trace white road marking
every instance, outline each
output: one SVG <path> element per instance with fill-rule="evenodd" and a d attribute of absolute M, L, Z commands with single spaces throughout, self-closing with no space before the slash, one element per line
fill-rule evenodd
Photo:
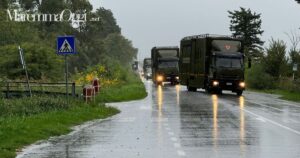
<path fill-rule="evenodd" d="M 255 119 L 257 120 L 265 123 L 267 121 L 263 119 L 264 118 L 259 117 Z"/>
<path fill-rule="evenodd" d="M 248 102 L 259 105 L 265 107 L 269 108 L 282 112 L 283 112 L 285 111 L 279 108 L 276 108 L 271 106 L 259 103 L 258 103 L 251 101 L 247 100 L 247 102 Z M 298 122 L 298 121 L 291 119 L 289 120 L 292 122 Z M 286 121 L 285 123 L 287 123 Z"/>
<path fill-rule="evenodd" d="M 171 136 L 174 136 L 174 133 L 173 132 L 169 132 L 167 133 Z"/>
<path fill-rule="evenodd" d="M 158 118 L 155 118 L 151 119 L 151 122 L 168 122 L 168 118 L 162 118 L 164 119 Z"/>
<path fill-rule="evenodd" d="M 186 156 L 185 152 L 181 150 L 178 150 L 177 153 L 178 155 L 184 157 L 182 156 Z"/>
<path fill-rule="evenodd" d="M 283 101 L 279 101 L 282 103 L 286 105 L 292 106 L 295 107 L 300 108 L 300 105 L 298 103 L 297 105 L 289 103 L 290 102 Z"/>
<path fill-rule="evenodd" d="M 175 137 L 171 137 L 171 140 L 175 142 L 177 142 L 179 140 Z"/>
<path fill-rule="evenodd" d="M 166 130 L 170 131 L 171 130 L 168 126 L 166 129 Z"/>
<path fill-rule="evenodd" d="M 127 118 L 117 119 L 116 122 L 133 122 L 137 119 L 134 117 L 129 117 Z"/>
<path fill-rule="evenodd" d="M 257 105 L 261 105 L 259 106 L 270 108 L 278 111 L 283 112 L 283 110 L 279 108 L 277 108 L 263 104 L 251 101 L 247 100 L 246 101 Z"/>
<path fill-rule="evenodd" d="M 181 146 L 182 145 L 178 143 L 174 143 L 174 147 L 176 148 L 180 148 Z"/>
<path fill-rule="evenodd" d="M 288 127 L 276 122 L 271 120 L 259 115 L 247 110 L 243 109 L 242 109 L 243 111 L 256 117 L 257 118 L 261 118 L 265 120 L 265 121 L 277 126 L 287 130 L 298 135 L 300 135 L 300 131 L 298 131 L 294 129 Z M 230 106 L 230 104 L 224 101 L 221 101 L 220 99 L 219 103 L 227 104 L 227 105 L 229 104 Z"/>
<path fill-rule="evenodd" d="M 298 135 L 300 135 L 300 132 L 294 129 L 288 127 L 276 122 L 261 116 L 247 110 L 243 109 L 243 111 L 245 111 L 247 113 L 259 118 L 261 118 L 268 122 L 272 124 L 280 127 L 285 129 Z"/>
<path fill-rule="evenodd" d="M 140 110 L 151 110 L 153 108 L 150 106 L 142 106 L 141 105 Z"/>

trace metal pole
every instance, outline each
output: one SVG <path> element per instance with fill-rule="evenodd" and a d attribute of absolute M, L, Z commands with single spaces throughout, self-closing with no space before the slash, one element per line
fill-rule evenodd
<path fill-rule="evenodd" d="M 23 48 L 22 50 L 21 46 L 19 46 L 20 55 L 22 64 L 23 64 L 23 67 L 25 71 L 27 83 L 27 87 L 30 94 L 30 97 L 32 97 L 32 93 L 29 81 L 29 78 L 26 64 L 24 56 Z"/>
<path fill-rule="evenodd" d="M 68 98 L 69 93 L 68 92 L 68 66 L 67 59 L 67 55 L 65 55 L 65 73 L 66 87 L 66 96 L 67 102 L 67 104 L 69 99 Z"/>
<path fill-rule="evenodd" d="M 28 74 L 26 66 L 25 65 L 25 70 L 27 82 L 27 87 L 29 91 L 30 95 L 30 97 L 32 97 L 32 93 L 30 85 L 29 80 Z"/>
<path fill-rule="evenodd" d="M 295 73 L 293 71 L 293 81 L 295 81 Z"/>
<path fill-rule="evenodd" d="M 72 97 L 75 98 L 76 96 L 76 88 L 75 83 L 72 83 Z"/>

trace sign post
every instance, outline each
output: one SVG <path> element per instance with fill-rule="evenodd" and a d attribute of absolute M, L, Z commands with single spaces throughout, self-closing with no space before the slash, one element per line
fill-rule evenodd
<path fill-rule="evenodd" d="M 21 46 L 19 46 L 19 53 L 22 66 L 25 71 L 27 83 L 27 88 L 29 92 L 30 96 L 31 97 L 32 97 L 32 93 L 29 81 L 28 70 L 27 72 L 26 61 L 25 63 L 23 48 L 22 50 Z"/>
<path fill-rule="evenodd" d="M 60 55 L 64 55 L 65 59 L 65 72 L 66 90 L 66 97 L 68 103 L 69 92 L 68 91 L 68 68 L 67 55 L 72 54 L 76 54 L 75 47 L 75 37 L 73 36 L 64 36 L 62 37 L 58 37 L 57 40 L 57 54 Z"/>
<path fill-rule="evenodd" d="M 298 70 L 298 64 L 294 64 L 293 67 L 293 81 L 295 81 L 295 72 L 299 71 Z"/>

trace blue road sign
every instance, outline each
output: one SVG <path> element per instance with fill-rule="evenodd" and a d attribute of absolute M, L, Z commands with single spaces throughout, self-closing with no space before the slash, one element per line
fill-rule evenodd
<path fill-rule="evenodd" d="M 66 36 L 62 37 L 58 37 L 57 40 L 57 54 L 62 55 L 72 54 L 76 54 L 75 45 L 75 37 L 73 36 Z"/>

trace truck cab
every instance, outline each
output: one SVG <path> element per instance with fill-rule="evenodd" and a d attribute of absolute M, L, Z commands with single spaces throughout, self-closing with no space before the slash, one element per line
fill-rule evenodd
<path fill-rule="evenodd" d="M 178 66 L 179 58 L 179 48 L 177 47 L 154 47 L 151 52 L 152 66 L 152 78 L 153 82 L 159 85 L 163 83 L 164 82 L 169 82 L 173 85 L 179 83 L 179 64 Z"/>

